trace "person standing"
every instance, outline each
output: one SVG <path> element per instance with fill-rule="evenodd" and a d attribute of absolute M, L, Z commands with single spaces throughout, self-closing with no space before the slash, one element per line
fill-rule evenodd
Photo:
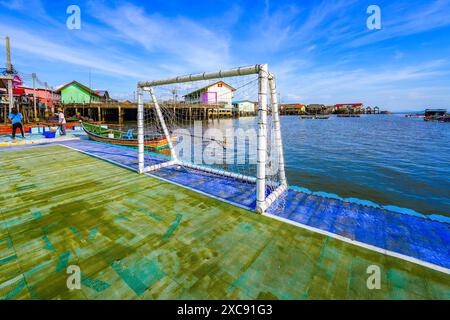
<path fill-rule="evenodd" d="M 24 137 L 25 139 L 24 132 L 22 121 L 23 117 L 22 113 L 18 112 L 18 109 L 15 107 L 13 107 L 8 117 L 9 121 L 11 121 L 12 125 L 12 139 L 15 139 L 15 136 L 17 128 L 19 128 L 23 139 Z"/>
<path fill-rule="evenodd" d="M 66 120 L 62 109 L 60 108 L 58 108 L 58 122 L 61 129 L 61 135 L 64 136 L 66 135 Z"/>

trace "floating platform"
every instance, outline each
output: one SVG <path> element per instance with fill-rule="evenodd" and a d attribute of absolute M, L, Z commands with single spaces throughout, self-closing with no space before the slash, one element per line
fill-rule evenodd
<path fill-rule="evenodd" d="M 447 247 L 450 242 L 450 224 L 443 221 L 434 221 L 432 215 L 428 218 L 392 211 L 367 201 L 359 201 L 353 198 L 348 200 L 332 198 L 327 194 L 314 194 L 291 188 L 283 199 L 283 205 L 276 203 L 266 211 L 268 215 L 305 228 L 313 228 L 317 231 L 322 231 L 328 235 L 333 235 L 350 242 L 388 253 L 410 260 L 443 270 L 450 274 L 450 252 Z M 194 170 L 187 170 L 179 166 L 171 166 L 153 172 L 148 175 L 162 179 L 243 208 L 254 211 L 256 206 L 255 185 L 242 182 L 232 179 Z M 72 143 L 63 143 L 66 146 L 135 171 L 137 171 L 137 150 L 130 148 L 125 148 L 83 140 Z M 148 152 L 146 161 L 156 163 L 164 161 Z"/>
<path fill-rule="evenodd" d="M 136 174 L 137 161 L 136 150 L 83 140 L 62 142 L 60 146 L 23 146 L 0 150 L 1 177 L 10 183 L 0 185 L 0 299 L 52 299 L 63 298 L 86 299 L 258 299 L 325 299 L 449 299 L 450 280 L 448 276 L 450 231 L 448 223 L 397 212 L 380 207 L 289 189 L 283 206 L 275 204 L 264 217 L 248 211 L 255 207 L 254 190 L 250 184 L 241 185 L 230 179 L 176 167 L 168 167 L 144 176 Z M 82 289 L 70 291 L 66 286 L 66 267 L 77 264 L 82 270 Z M 379 266 L 382 272 L 381 290 L 369 290 L 366 285 L 367 268 L 372 265 Z"/>

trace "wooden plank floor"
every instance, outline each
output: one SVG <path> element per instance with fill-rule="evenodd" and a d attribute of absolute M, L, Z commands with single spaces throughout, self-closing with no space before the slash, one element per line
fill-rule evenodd
<path fill-rule="evenodd" d="M 147 176 L 140 176 L 133 172 L 60 146 L 50 146 L 7 151 L 0 153 L 0 299 L 216 299 L 220 298 L 337 299 L 450 299 L 450 280 L 448 275 L 360 248 L 249 212 Z M 82 289 L 70 291 L 66 285 L 68 265 L 78 265 L 82 273 Z M 369 290 L 366 285 L 368 275 L 366 271 L 371 264 L 381 267 L 381 290 Z"/>

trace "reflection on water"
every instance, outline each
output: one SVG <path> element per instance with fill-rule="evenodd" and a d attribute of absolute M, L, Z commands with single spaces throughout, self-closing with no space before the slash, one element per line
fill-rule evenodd
<path fill-rule="evenodd" d="M 303 120 L 296 116 L 281 117 L 283 141 L 285 152 L 286 168 L 289 184 L 305 187 L 315 191 L 324 191 L 337 194 L 343 197 L 353 197 L 372 201 L 381 204 L 389 204 L 412 209 L 425 214 L 442 214 L 450 217 L 450 124 L 442 123 L 426 122 L 419 118 L 406 118 L 400 115 L 385 116 L 381 115 L 367 115 L 360 118 L 339 118 L 333 117 L 329 120 Z M 255 128 L 255 118 L 242 118 L 211 121 L 203 124 L 205 130 L 212 127 L 224 130 L 231 127 L 244 129 Z"/>

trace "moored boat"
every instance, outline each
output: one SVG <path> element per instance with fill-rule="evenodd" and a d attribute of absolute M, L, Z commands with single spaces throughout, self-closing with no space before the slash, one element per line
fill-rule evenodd
<path fill-rule="evenodd" d="M 101 142 L 113 144 L 118 145 L 134 147 L 138 147 L 138 143 L 137 134 L 133 133 L 133 129 L 130 129 L 126 132 L 118 130 L 108 128 L 107 126 L 95 125 L 83 122 L 82 125 L 83 129 L 86 133 L 90 139 Z M 144 138 L 144 142 L 145 148 L 149 149 L 158 150 L 168 148 L 168 143 L 166 137 L 162 134 L 145 133 Z M 175 141 L 175 136 L 171 136 L 172 143 Z"/>
<path fill-rule="evenodd" d="M 330 118 L 330 116 L 328 115 L 304 115 L 300 116 L 301 119 L 310 120 L 326 120 Z"/>
<path fill-rule="evenodd" d="M 441 116 L 435 117 L 433 121 L 440 122 L 450 122 L 450 115 L 443 115 L 445 116 Z"/>
<path fill-rule="evenodd" d="M 354 118 L 352 117 L 358 117 L 359 119 L 360 115 L 361 114 L 338 114 L 337 117 L 350 117 Z"/>
<path fill-rule="evenodd" d="M 447 114 L 447 110 L 445 109 L 426 109 L 425 112 L 425 116 L 424 120 L 426 121 L 445 122 L 450 122 L 450 114 Z"/>

